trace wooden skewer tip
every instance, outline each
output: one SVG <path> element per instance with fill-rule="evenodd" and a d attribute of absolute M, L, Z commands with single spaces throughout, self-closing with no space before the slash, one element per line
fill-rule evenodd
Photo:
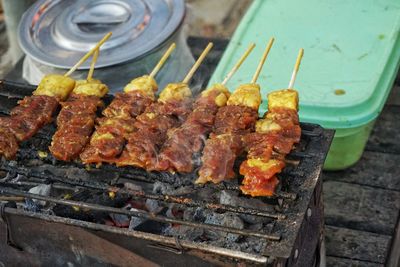
<path fill-rule="evenodd" d="M 87 81 L 91 81 L 92 80 L 95 68 L 95 65 L 97 61 L 99 53 L 99 49 L 95 49 L 97 50 L 94 52 L 91 64 L 87 77 Z"/>
<path fill-rule="evenodd" d="M 240 67 L 245 60 L 254 48 L 255 47 L 255 43 L 251 43 L 250 45 L 245 52 L 241 57 L 236 63 L 229 73 L 227 74 L 222 83 L 222 85 L 225 85 L 236 72 Z"/>
<path fill-rule="evenodd" d="M 261 59 L 258 65 L 255 73 L 251 81 L 252 84 L 254 84 L 256 83 L 260 73 L 263 67 L 268 55 L 271 48 L 274 42 L 275 38 L 273 36 L 269 41 L 267 46 L 266 47 Z"/>
<path fill-rule="evenodd" d="M 111 37 L 112 33 L 113 32 L 109 32 L 88 52 L 67 72 L 63 75 L 65 76 L 69 76 L 70 75 L 86 61 L 93 53 L 103 45 L 105 41 L 106 41 Z"/>
<path fill-rule="evenodd" d="M 203 61 L 206 56 L 209 52 L 213 46 L 213 44 L 214 43 L 210 42 L 208 44 L 201 54 L 192 67 L 186 76 L 183 80 L 182 83 L 188 84 L 193 75 L 199 67 Z"/>
<path fill-rule="evenodd" d="M 176 47 L 176 44 L 174 43 L 172 43 L 163 55 L 159 61 L 153 69 L 149 75 L 151 78 L 155 77 L 158 72 L 162 67 L 169 57 Z"/>

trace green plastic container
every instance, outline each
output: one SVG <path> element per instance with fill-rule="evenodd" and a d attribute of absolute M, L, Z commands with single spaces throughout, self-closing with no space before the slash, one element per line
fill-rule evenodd
<path fill-rule="evenodd" d="M 251 42 L 255 42 L 257 46 L 238 72 L 227 84 L 232 91 L 240 84 L 249 82 L 267 42 L 273 35 L 276 39 L 258 82 L 262 88 L 262 94 L 265 99 L 267 92 L 287 87 L 299 48 L 304 48 L 305 52 L 295 86 L 300 95 L 300 119 L 305 122 L 317 123 L 326 128 L 336 129 L 336 134 L 325 164 L 325 169 L 338 170 L 346 168 L 357 162 L 363 151 L 375 120 L 381 111 L 390 91 L 400 63 L 400 0 L 324 0 L 310 0 L 306 1 L 290 0 L 255 0 L 242 20 L 210 81 L 210 84 L 221 81 L 229 70 Z M 266 110 L 267 104 L 264 100 L 259 110 L 262 115 Z"/>

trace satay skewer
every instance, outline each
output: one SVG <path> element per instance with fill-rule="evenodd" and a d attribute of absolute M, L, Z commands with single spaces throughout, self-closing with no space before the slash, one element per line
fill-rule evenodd
<path fill-rule="evenodd" d="M 233 166 L 236 159 L 244 148 L 241 140 L 242 136 L 252 131 L 258 118 L 258 111 L 261 101 L 260 87 L 256 82 L 263 67 L 275 38 L 271 38 L 259 62 L 250 84 L 242 84 L 234 91 L 227 101 L 227 105 L 219 109 L 215 118 L 214 129 L 207 140 L 203 150 L 202 161 L 202 165 L 199 171 L 199 176 L 195 183 L 205 183 L 210 181 L 214 183 L 218 183 L 224 180 L 231 179 L 235 177 Z"/>
<path fill-rule="evenodd" d="M 288 89 L 292 89 L 294 85 L 296 78 L 300 65 L 302 58 L 304 54 L 304 50 L 302 47 L 299 51 L 294 68 L 292 74 L 288 87 Z"/>
<path fill-rule="evenodd" d="M 244 177 L 241 188 L 242 193 L 253 196 L 273 196 L 279 181 L 276 175 L 282 171 L 286 164 L 285 157 L 292 149 L 294 144 L 300 142 L 301 132 L 298 115 L 298 93 L 293 87 L 304 51 L 300 48 L 289 84 L 288 89 L 274 91 L 268 94 L 268 111 L 263 118 L 257 121 L 255 133 L 251 133 L 244 137 L 246 141 L 248 154 L 246 160 L 241 163 L 240 172 Z"/>
<path fill-rule="evenodd" d="M 119 166 L 124 166 L 129 165 L 144 168 L 153 168 L 157 165 L 159 151 L 161 147 L 168 138 L 167 132 L 170 129 L 179 127 L 186 119 L 192 110 L 192 92 L 188 85 L 194 74 L 214 44 L 209 43 L 198 58 L 185 77 L 180 83 L 170 83 L 161 92 L 157 101 L 146 109 L 144 113 L 137 117 L 135 124 L 136 129 L 129 135 L 127 143 L 121 155 L 115 162 Z"/>
<path fill-rule="evenodd" d="M 97 109 L 104 105 L 102 100 L 101 100 L 108 91 L 108 87 L 100 81 L 92 78 L 99 53 L 99 48 L 94 53 L 88 74 L 86 80 L 81 80 L 77 81 L 75 87 L 72 91 L 67 100 L 61 103 L 62 108 L 57 118 L 57 130 L 53 136 L 51 144 L 49 148 L 54 157 L 60 160 L 67 161 L 73 160 L 77 158 L 86 145 L 93 131 L 94 127 Z"/>
<path fill-rule="evenodd" d="M 0 155 L 8 159 L 14 159 L 19 148 L 19 143 L 28 139 L 34 135 L 43 126 L 51 122 L 52 116 L 59 106 L 59 102 L 64 100 L 69 96 L 75 85 L 75 81 L 68 76 L 78 67 L 106 41 L 110 37 L 111 33 L 109 33 L 90 51 L 78 61 L 76 65 L 68 71 L 65 75 L 51 74 L 45 75 L 31 96 L 27 96 L 22 100 L 18 101 L 18 105 L 12 109 L 9 116 L 0 118 Z"/>
<path fill-rule="evenodd" d="M 162 147 L 158 156 L 158 160 L 155 166 L 147 166 L 147 170 L 154 170 L 187 173 L 193 171 L 194 165 L 193 156 L 197 153 L 201 151 L 204 146 L 204 142 L 214 126 L 215 115 L 221 107 L 225 106 L 230 95 L 229 89 L 224 86 L 239 68 L 255 46 L 254 42 L 247 49 L 226 76 L 222 83 L 218 83 L 203 91 L 196 100 L 193 106 L 193 110 L 190 114 L 187 119 L 180 127 L 175 129 L 169 134 L 168 138 Z"/>
<path fill-rule="evenodd" d="M 166 51 L 153 69 L 150 74 L 135 78 L 125 86 L 123 92 L 117 93 L 111 103 L 102 113 L 104 117 L 98 119 L 96 129 L 92 136 L 89 144 L 80 155 L 81 160 L 86 164 L 93 163 L 99 164 L 103 162 L 114 162 L 117 157 L 122 151 L 127 137 L 134 129 L 133 125 L 137 117 L 144 112 L 147 107 L 154 103 L 155 99 L 155 93 L 159 88 L 154 78 L 167 60 L 176 47 L 176 43 L 172 43 Z"/>

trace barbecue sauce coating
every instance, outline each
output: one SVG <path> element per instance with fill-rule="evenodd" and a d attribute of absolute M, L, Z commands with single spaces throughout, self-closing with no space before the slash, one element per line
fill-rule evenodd
<path fill-rule="evenodd" d="M 214 129 L 210 137 L 206 142 L 202 157 L 202 165 L 199 171 L 199 177 L 195 183 L 204 183 L 208 181 L 218 183 L 226 179 L 230 179 L 234 178 L 233 166 L 236 159 L 243 151 L 243 145 L 241 140 L 241 136 L 254 130 L 254 127 L 258 117 L 258 111 L 250 107 L 242 106 L 229 105 L 220 108 L 216 115 Z"/>
<path fill-rule="evenodd" d="M 19 142 L 25 141 L 31 137 L 42 127 L 52 121 L 52 115 L 56 110 L 58 106 L 58 102 L 56 98 L 48 96 L 40 95 L 35 95 L 26 97 L 22 100 L 18 101 L 18 106 L 11 110 L 10 115 L 10 120 L 0 120 L 0 127 L 4 126 L 9 128 L 14 134 Z"/>
<path fill-rule="evenodd" d="M 140 91 L 132 91 L 128 93 L 117 93 L 114 98 L 110 105 L 103 111 L 103 115 L 108 118 L 122 118 L 126 119 L 133 118 L 143 113 L 145 109 L 153 103 L 153 99 L 149 96 L 144 95 L 144 93 Z"/>
<path fill-rule="evenodd" d="M 245 185 L 240 186 L 241 191 L 245 194 L 250 195 L 253 197 L 258 197 L 265 196 L 269 197 L 274 195 L 276 188 L 279 183 L 279 179 L 275 176 L 272 176 L 270 179 L 264 180 L 263 179 L 257 180 L 257 183 L 253 183 Z"/>
<path fill-rule="evenodd" d="M 50 152 L 59 160 L 68 161 L 72 160 L 78 157 L 80 153 L 87 143 L 92 132 L 93 131 L 97 108 L 104 105 L 99 96 L 76 94 L 72 93 L 68 100 L 61 103 L 62 108 L 57 119 L 57 124 L 58 128 L 53 137 L 51 145 L 49 148 Z"/>
<path fill-rule="evenodd" d="M 96 130 L 91 139 L 89 144 L 80 155 L 81 159 L 85 164 L 107 162 L 112 163 L 122 152 L 128 136 L 134 129 L 135 118 L 139 115 L 143 113 L 145 109 L 153 103 L 153 98 L 141 91 L 136 90 L 125 93 L 117 93 L 110 105 L 101 113 L 105 116 L 97 120 Z"/>
<path fill-rule="evenodd" d="M 0 127 L 0 150 L 3 156 L 7 159 L 14 159 L 18 150 L 18 144 L 17 140 L 15 136 L 9 129 Z"/>
<path fill-rule="evenodd" d="M 227 89 L 221 85 L 216 85 L 203 93 L 195 102 L 193 110 L 185 122 L 178 129 L 171 129 L 168 133 L 168 139 L 162 147 L 157 164 L 148 170 L 170 171 L 175 172 L 188 173 L 194 170 L 194 158 L 196 153 L 200 152 L 209 133 L 211 132 L 219 106 L 226 104 L 226 101 L 229 96 L 229 93 Z"/>
<path fill-rule="evenodd" d="M 161 147 L 168 138 L 168 130 L 180 126 L 186 119 L 190 113 L 192 106 L 191 99 L 177 100 L 172 99 L 164 102 L 157 102 L 148 107 L 144 113 L 137 117 L 137 119 L 134 125 L 136 129 L 129 136 L 127 144 L 120 158 L 116 160 L 117 166 L 124 166 L 129 165 L 144 168 L 151 168 L 157 164 L 159 151 Z"/>
<path fill-rule="evenodd" d="M 292 149 L 294 144 L 300 142 L 301 132 L 297 111 L 295 110 L 282 107 L 274 107 L 266 114 L 264 119 L 260 119 L 256 125 L 256 132 L 247 134 L 243 137 L 243 141 L 248 152 L 246 161 L 242 162 L 240 168 L 240 172 L 244 177 L 242 182 L 241 191 L 245 194 L 253 196 L 272 196 L 279 181 L 276 176 L 285 167 L 284 158 Z"/>
<path fill-rule="evenodd" d="M 60 75 L 46 75 L 42 80 L 35 91 L 34 91 L 32 96 L 28 96 L 18 102 L 18 105 L 12 109 L 9 116 L 0 118 L 0 133 L 1 137 L 0 154 L 7 159 L 11 159 L 15 158 L 18 148 L 18 144 L 28 139 L 38 132 L 40 128 L 52 121 L 52 116 L 58 106 L 58 102 L 64 99 L 71 92 L 76 82 L 71 78 Z"/>

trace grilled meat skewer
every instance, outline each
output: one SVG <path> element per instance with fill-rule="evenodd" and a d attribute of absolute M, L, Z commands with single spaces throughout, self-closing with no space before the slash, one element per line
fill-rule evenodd
<path fill-rule="evenodd" d="M 258 120 L 256 124 L 256 132 L 247 134 L 243 139 L 247 152 L 247 160 L 241 163 L 240 172 L 244 177 L 242 182 L 241 191 L 252 196 L 272 196 L 279 181 L 276 176 L 285 166 L 284 158 L 292 149 L 294 144 L 300 142 L 301 133 L 301 129 L 299 125 L 299 120 L 297 112 L 298 108 L 298 93 L 294 90 L 289 89 L 272 92 L 268 96 L 268 110 L 263 119 Z"/>
<path fill-rule="evenodd" d="M 28 96 L 18 102 L 18 106 L 12 109 L 9 116 L 0 118 L 0 154 L 7 159 L 11 159 L 15 158 L 18 148 L 18 144 L 28 139 L 38 132 L 40 128 L 52 121 L 52 116 L 56 110 L 60 102 L 67 98 L 74 87 L 75 81 L 68 77 L 54 74 L 52 75 L 48 75 L 43 78 L 32 96 Z"/>
<path fill-rule="evenodd" d="M 202 165 L 199 171 L 199 177 L 195 183 L 205 183 L 209 181 L 218 183 L 226 179 L 234 178 L 233 166 L 236 158 L 240 155 L 243 150 L 242 140 L 241 136 L 254 130 L 254 127 L 258 117 L 258 108 L 261 102 L 260 90 L 258 84 L 245 84 L 238 87 L 229 98 L 226 106 L 220 108 L 217 113 L 215 119 L 214 129 L 206 143 L 203 152 L 202 161 Z"/>
<path fill-rule="evenodd" d="M 88 145 L 80 155 L 82 162 L 86 164 L 93 163 L 110 162 L 114 162 L 115 158 L 120 155 L 122 151 L 128 136 L 134 129 L 134 125 L 137 116 L 143 113 L 145 109 L 153 103 L 155 98 L 154 94 L 158 88 L 156 81 L 148 75 L 143 76 L 135 79 L 125 86 L 123 93 L 117 93 L 110 105 L 101 113 L 105 116 L 98 119 L 96 129 L 92 136 Z"/>
<path fill-rule="evenodd" d="M 98 108 L 104 106 L 101 98 L 109 91 L 106 85 L 97 80 L 88 80 L 78 81 L 67 101 L 61 103 L 62 108 L 57 119 L 57 124 L 58 128 L 53 137 L 51 145 L 49 148 L 50 151 L 58 160 L 69 161 L 77 158 L 89 140 L 93 130 L 96 116 L 96 112 Z"/>

